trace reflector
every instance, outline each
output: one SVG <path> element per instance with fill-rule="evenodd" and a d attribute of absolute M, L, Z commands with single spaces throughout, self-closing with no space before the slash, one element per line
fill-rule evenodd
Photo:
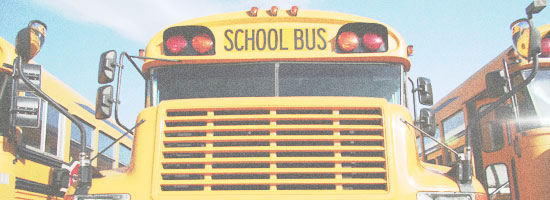
<path fill-rule="evenodd" d="M 366 49 L 370 51 L 375 51 L 379 49 L 382 45 L 384 43 L 382 38 L 378 35 L 371 33 L 365 33 L 367 34 L 363 35 L 363 45 L 365 48 Z"/>
<path fill-rule="evenodd" d="M 207 53 L 208 52 L 212 49 L 213 45 L 213 43 L 212 39 L 208 35 L 204 33 L 201 33 L 197 35 L 192 39 L 192 45 L 195 51 L 201 54 Z"/>
<path fill-rule="evenodd" d="M 344 32 L 339 35 L 338 38 L 338 44 L 340 48 L 341 49 L 347 52 L 354 50 L 358 46 L 359 42 L 358 35 L 353 32 L 347 31 L 349 32 Z"/>
<path fill-rule="evenodd" d="M 180 35 L 176 35 L 171 37 L 166 41 L 166 43 L 165 44 L 168 50 L 173 54 L 177 54 L 181 53 L 185 51 L 187 47 L 187 43 L 186 38 Z"/>
<path fill-rule="evenodd" d="M 546 37 L 541 40 L 541 56 L 545 57 L 549 57 L 550 55 L 550 37 Z"/>

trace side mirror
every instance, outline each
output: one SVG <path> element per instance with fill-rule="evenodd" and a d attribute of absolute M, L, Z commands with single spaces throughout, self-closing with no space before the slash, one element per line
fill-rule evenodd
<path fill-rule="evenodd" d="M 496 98 L 502 96 L 508 92 L 506 85 L 507 82 L 503 74 L 503 70 L 498 70 L 500 71 L 494 71 L 487 73 L 485 77 L 486 87 L 486 91 L 487 95 L 491 98 Z"/>
<path fill-rule="evenodd" d="M 435 128 L 436 127 L 435 120 L 435 113 L 433 113 L 433 110 L 429 108 L 422 108 L 420 111 L 419 123 L 420 129 L 432 136 L 434 136 L 436 131 Z"/>
<path fill-rule="evenodd" d="M 519 19 L 512 23 L 510 27 L 512 34 L 513 46 L 516 51 L 523 57 L 528 59 L 533 57 L 541 52 L 540 35 L 539 31 L 534 27 L 533 27 L 528 19 Z"/>
<path fill-rule="evenodd" d="M 112 112 L 113 98 L 113 87 L 110 85 L 106 85 L 101 87 L 97 89 L 96 104 L 95 115 L 96 119 L 106 119 L 110 117 Z"/>
<path fill-rule="evenodd" d="M 32 84 L 33 85 L 37 88 L 41 89 L 41 70 L 42 66 L 41 65 L 31 64 L 23 64 L 21 65 L 22 71 L 22 75 L 29 79 Z M 24 81 L 20 78 L 19 77 L 16 83 L 16 90 L 18 91 L 33 92 L 33 91 L 30 86 L 26 85 Z"/>
<path fill-rule="evenodd" d="M 47 28 L 45 23 L 38 20 L 34 20 L 29 23 L 27 27 L 19 31 L 16 38 L 16 50 L 17 54 L 21 57 L 24 63 L 26 63 L 37 55 L 41 48 L 45 40 L 45 36 Z"/>
<path fill-rule="evenodd" d="M 17 96 L 15 99 L 15 126 L 24 127 L 34 128 L 38 128 L 40 124 L 39 125 L 40 105 L 40 98 L 35 97 Z"/>
<path fill-rule="evenodd" d="M 433 103 L 433 96 L 431 83 L 430 79 L 422 77 L 419 77 L 417 80 L 417 88 L 419 100 L 419 104 L 431 106 Z"/>
<path fill-rule="evenodd" d="M 117 55 L 116 51 L 112 50 L 111 50 L 101 54 L 100 59 L 98 75 L 98 83 L 103 84 L 109 83 L 113 81 L 114 80 L 114 76 L 116 63 L 116 59 Z"/>

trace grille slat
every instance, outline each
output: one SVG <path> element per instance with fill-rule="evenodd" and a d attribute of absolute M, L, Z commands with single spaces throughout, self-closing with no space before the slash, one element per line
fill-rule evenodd
<path fill-rule="evenodd" d="M 250 125 L 246 126 L 242 125 L 241 126 L 235 125 L 237 126 L 195 126 L 173 127 L 165 127 L 164 130 L 166 132 L 197 132 L 201 131 L 206 132 L 239 131 L 248 131 L 252 130 L 261 131 L 274 131 L 278 130 L 295 131 L 307 131 L 336 130 L 348 131 L 351 129 L 356 132 L 361 131 L 369 131 L 382 130 L 384 126 L 378 125 L 278 125 L 277 127 L 268 125 Z"/>
<path fill-rule="evenodd" d="M 305 145 L 303 146 L 245 146 L 237 147 L 233 146 L 217 147 L 174 147 L 166 148 L 165 153 L 205 153 L 228 152 L 313 152 L 377 152 L 382 152 L 384 149 L 384 147 L 376 146 L 340 146 L 342 147 L 334 146 L 318 146 Z M 307 146 L 307 148 L 303 147 Z"/>
<path fill-rule="evenodd" d="M 333 167 L 329 168 L 320 168 L 313 171 L 311 169 L 303 168 L 282 168 L 270 169 L 268 165 L 267 168 L 247 168 L 237 169 L 233 168 L 215 169 L 178 169 L 166 170 L 167 174 L 278 174 L 301 173 L 340 173 L 353 174 L 366 173 L 364 174 L 373 173 L 382 173 L 386 172 L 385 168 L 339 168 L 337 169 Z"/>
<path fill-rule="evenodd" d="M 168 143 L 179 142 L 226 142 L 230 141 L 239 142 L 262 141 L 312 141 L 312 136 L 306 136 L 300 135 L 296 136 L 278 135 L 276 136 L 247 136 L 233 137 L 229 136 L 221 137 L 183 137 L 179 138 L 169 137 L 164 138 L 164 142 Z M 363 135 L 353 135 L 347 136 L 314 136 L 314 141 L 382 141 L 385 139 L 381 136 Z"/>
<path fill-rule="evenodd" d="M 365 190 L 381 192 L 388 191 L 384 129 L 384 117 L 380 108 L 367 107 L 341 108 L 299 106 L 295 107 L 256 108 L 252 107 L 204 109 L 196 108 L 188 110 L 182 109 L 167 109 L 164 120 L 161 150 L 162 154 L 161 165 L 157 181 L 159 190 L 169 192 L 225 191 L 300 190 Z"/>
<path fill-rule="evenodd" d="M 161 180 L 161 185 L 232 185 L 255 184 L 268 184 L 272 185 L 281 184 L 319 184 L 320 179 L 277 179 L 273 180 L 269 179 L 245 179 L 247 180 L 240 179 L 236 179 L 229 181 L 221 179 L 216 180 Z M 371 179 L 322 179 L 322 184 L 382 184 L 386 183 L 386 179 L 376 178 Z"/>

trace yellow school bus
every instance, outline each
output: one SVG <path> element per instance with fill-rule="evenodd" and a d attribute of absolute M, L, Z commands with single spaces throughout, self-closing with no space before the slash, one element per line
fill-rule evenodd
<path fill-rule="evenodd" d="M 72 161 L 78 160 L 78 156 L 80 152 L 81 134 L 75 124 L 61 113 L 47 101 L 41 99 L 40 106 L 39 128 L 32 128 L 18 127 L 16 133 L 10 132 L 10 110 L 13 64 L 17 55 L 13 46 L 1 37 L 0 39 L 0 93 L 0 199 L 62 199 L 64 194 L 57 185 L 53 184 L 54 180 L 53 169 L 62 168 L 63 165 L 70 166 Z M 94 116 L 93 104 L 87 100 L 73 89 L 59 80 L 42 68 L 41 79 L 41 87 L 43 91 L 79 120 L 84 126 L 87 138 L 86 146 L 92 155 L 97 155 L 97 159 L 93 161 L 93 166 L 103 170 L 129 166 L 132 140 L 132 135 L 124 137 L 109 149 L 98 155 L 102 149 L 107 147 L 125 132 L 110 120 L 97 120 Z M 31 93 L 17 92 L 24 96 L 31 96 Z"/>
<path fill-rule="evenodd" d="M 550 94 L 550 24 L 538 27 L 541 38 L 541 51 L 538 62 L 540 67 L 533 80 L 505 103 L 481 119 L 481 126 L 476 128 L 472 138 L 474 150 L 475 165 L 477 176 L 484 184 L 488 192 L 493 194 L 493 199 L 549 199 L 550 195 L 546 189 L 550 182 L 546 177 L 550 176 L 550 171 L 547 167 L 550 163 L 550 115 L 548 114 Z M 465 143 L 464 132 L 466 127 L 472 123 L 472 119 L 497 99 L 489 87 L 485 87 L 485 82 L 490 79 L 490 73 L 495 71 L 505 78 L 508 90 L 525 80 L 533 70 L 533 62 L 519 56 L 511 46 L 496 57 L 450 93 L 433 106 L 436 113 L 436 121 L 440 129 L 436 135 L 441 141 L 447 143 L 454 148 L 462 150 Z M 435 159 L 437 163 L 444 164 L 452 162 L 451 156 L 440 149 L 436 151 L 426 152 L 427 159 Z"/>
<path fill-rule="evenodd" d="M 66 199 L 239 199 L 438 199 L 442 198 L 465 199 L 488 199 L 482 186 L 477 180 L 457 179 L 448 168 L 421 162 L 417 156 L 413 120 L 409 110 L 412 104 L 409 100 L 408 72 L 411 66 L 407 44 L 398 32 L 384 23 L 364 17 L 333 12 L 302 10 L 295 6 L 287 10 L 275 7 L 265 10 L 254 7 L 247 11 L 222 14 L 188 20 L 163 29 L 151 39 L 142 56 L 131 56 L 123 52 L 119 58 L 139 58 L 145 60 L 141 70 L 147 88 L 146 107 L 138 116 L 131 162 L 128 170 L 120 175 L 106 176 L 94 179 L 87 193 L 73 194 L 80 187 L 76 184 L 67 194 Z M 96 105 L 96 117 L 102 118 L 110 116 L 113 104 L 118 105 L 119 83 L 116 94 L 110 85 L 99 87 Z M 118 84 L 122 73 L 122 59 L 116 64 L 117 56 L 115 50 L 102 53 L 100 64 L 100 83 L 109 83 L 114 80 L 114 72 L 118 69 Z M 428 104 L 431 88 L 426 79 L 419 79 L 425 89 L 421 101 Z"/>

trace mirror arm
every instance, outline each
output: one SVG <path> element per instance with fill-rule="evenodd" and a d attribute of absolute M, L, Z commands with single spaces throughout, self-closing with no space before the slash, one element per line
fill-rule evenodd
<path fill-rule="evenodd" d="M 81 151 L 79 155 L 80 166 L 86 167 L 90 166 L 90 162 L 88 158 L 89 158 L 86 152 L 86 135 L 84 130 L 84 126 L 82 124 L 75 116 L 71 114 L 54 100 L 38 88 L 33 84 L 31 82 L 28 78 L 23 75 L 22 66 L 22 58 L 18 56 L 16 59 L 15 64 L 16 70 L 14 70 L 14 76 L 13 80 L 16 81 L 17 78 L 20 77 L 26 85 L 34 91 L 34 94 L 40 97 L 45 100 L 54 107 L 61 113 L 68 118 L 73 123 L 77 126 L 80 132 L 81 136 Z M 83 189 L 87 194 L 87 189 L 91 184 L 91 179 L 89 180 L 83 180 L 84 184 L 79 184 L 79 188 Z M 83 177 L 80 172 L 85 173 L 85 170 L 79 170 L 79 177 Z M 15 98 L 15 86 L 13 89 L 14 93 L 12 98 Z M 12 129 L 15 130 L 14 124 L 12 122 Z M 12 109 L 14 103 L 12 100 Z M 14 118 L 14 113 L 11 118 Z"/>
<path fill-rule="evenodd" d="M 135 69 L 136 69 L 143 79 L 143 80 L 147 80 L 145 76 L 142 71 L 141 71 L 137 65 L 133 60 L 132 58 L 135 56 L 131 56 L 126 53 L 128 52 L 122 52 L 121 55 L 121 64 L 122 62 L 122 57 L 123 55 L 127 57 L 127 59 L 131 62 Z"/>
<path fill-rule="evenodd" d="M 497 193 L 504 188 L 509 185 L 509 181 L 505 182 L 507 183 L 502 184 L 487 196 L 489 196 L 489 199 L 493 199 L 491 198 Z"/>
<path fill-rule="evenodd" d="M 400 120 L 404 123 L 412 127 L 420 132 L 425 136 L 426 136 L 437 143 L 450 151 L 455 154 L 458 158 L 462 159 L 463 158 L 460 154 L 450 147 L 443 143 L 439 141 L 435 138 L 430 135 L 414 125 L 402 118 Z"/>
<path fill-rule="evenodd" d="M 117 124 L 127 132 L 133 132 L 123 124 L 120 122 L 118 112 L 119 109 L 118 109 L 120 102 L 120 93 L 122 77 L 122 72 L 124 67 L 123 62 L 123 56 L 127 56 L 127 54 L 126 52 L 122 52 L 120 56 L 119 64 L 117 65 L 119 68 L 118 74 L 117 83 L 116 95 L 114 100 L 115 106 L 114 115 L 115 113 L 115 120 Z"/>
<path fill-rule="evenodd" d="M 130 133 L 132 132 L 128 131 L 122 135 L 106 147 L 100 151 L 97 155 L 90 159 L 90 163 L 91 162 L 95 159 L 101 154 L 102 154 L 108 149 L 118 142 L 119 141 L 124 137 Z M 142 119 L 135 125 L 130 130 L 132 131 L 142 124 L 147 120 L 143 119 Z"/>
<path fill-rule="evenodd" d="M 509 66 L 506 60 L 507 59 L 503 59 L 504 72 L 506 77 L 508 91 L 511 91 L 513 88 L 509 71 Z M 511 97 L 513 112 L 514 112 L 514 116 L 516 120 L 519 119 L 519 114 L 517 102 L 517 101 L 514 95 Z"/>
<path fill-rule="evenodd" d="M 417 119 L 416 104 L 415 91 L 416 93 L 417 89 L 416 87 L 415 89 L 414 82 L 409 76 L 408 79 L 411 84 L 412 89 L 411 90 L 413 102 L 413 107 L 414 119 L 415 123 Z"/>

